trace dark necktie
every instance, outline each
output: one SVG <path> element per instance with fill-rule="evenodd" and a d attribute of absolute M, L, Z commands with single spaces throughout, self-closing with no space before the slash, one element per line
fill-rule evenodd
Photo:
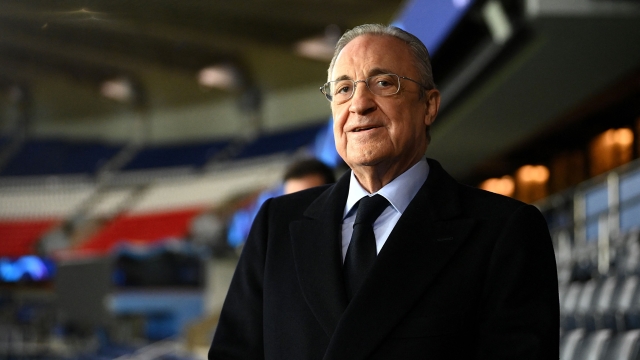
<path fill-rule="evenodd" d="M 375 237 L 373 229 L 373 223 L 390 203 L 382 196 L 377 194 L 371 197 L 366 196 L 361 199 L 359 203 L 350 243 L 346 255 L 343 269 L 347 294 L 350 301 L 360 287 L 377 256 Z"/>

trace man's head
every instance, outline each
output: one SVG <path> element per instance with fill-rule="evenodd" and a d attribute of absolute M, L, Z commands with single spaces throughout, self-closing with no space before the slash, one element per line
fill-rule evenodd
<path fill-rule="evenodd" d="M 436 88 L 433 78 L 429 53 L 426 47 L 421 40 L 412 34 L 393 26 L 386 26 L 379 24 L 365 24 L 354 28 L 344 33 L 337 43 L 335 48 L 334 55 L 330 63 L 328 71 L 328 81 L 331 81 L 332 72 L 335 65 L 336 59 L 343 48 L 350 42 L 358 36 L 367 35 L 393 36 L 405 42 L 410 49 L 414 58 L 415 65 L 419 75 L 418 81 L 431 89 Z"/>
<path fill-rule="evenodd" d="M 335 182 L 335 176 L 333 170 L 328 166 L 322 162 L 316 159 L 306 159 L 295 162 L 288 167 L 283 178 L 284 182 L 284 193 L 287 194 L 313 187 Z"/>
<path fill-rule="evenodd" d="M 324 87 L 325 92 L 334 92 L 327 97 L 333 97 L 331 104 L 334 121 L 334 136 L 338 153 L 354 171 L 361 182 L 360 173 L 375 174 L 384 185 L 406 170 L 422 158 L 429 143 L 428 129 L 435 119 L 439 108 L 440 96 L 433 83 L 427 49 L 416 37 L 400 29 L 378 25 L 364 25 L 346 32 L 338 43 L 334 57 L 329 68 L 329 81 L 350 80 L 357 82 L 335 83 Z M 394 74 L 398 76 L 381 78 L 373 77 L 382 74 Z"/>

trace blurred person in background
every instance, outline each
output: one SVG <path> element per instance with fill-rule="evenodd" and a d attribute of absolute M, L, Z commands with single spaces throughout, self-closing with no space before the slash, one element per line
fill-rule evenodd
<path fill-rule="evenodd" d="M 335 181 L 335 176 L 331 168 L 321 161 L 314 158 L 293 161 L 286 169 L 283 176 L 282 183 L 275 188 L 268 189 L 259 194 L 256 200 L 248 207 L 237 210 L 231 218 L 227 236 L 228 244 L 238 252 L 240 252 L 249 234 L 251 225 L 256 216 L 260 206 L 269 198 L 302 190 L 312 187 L 336 182 Z"/>
<path fill-rule="evenodd" d="M 379 25 L 363 25 L 346 32 L 338 42 L 328 73 L 328 82 L 320 88 L 332 106 L 336 149 L 351 170 L 335 183 L 267 200 L 258 213 L 234 275 L 209 353 L 209 359 L 559 359 L 559 312 L 556 267 L 552 244 L 544 218 L 534 206 L 457 183 L 436 160 L 424 158 L 430 140 L 429 129 L 437 115 L 441 97 L 433 82 L 428 51 L 418 38 L 398 28 Z"/>
<path fill-rule="evenodd" d="M 333 170 L 321 161 L 314 158 L 310 158 L 296 161 L 287 168 L 283 177 L 283 190 L 284 194 L 289 194 L 295 192 L 322 185 L 335 183 L 335 176 Z"/>

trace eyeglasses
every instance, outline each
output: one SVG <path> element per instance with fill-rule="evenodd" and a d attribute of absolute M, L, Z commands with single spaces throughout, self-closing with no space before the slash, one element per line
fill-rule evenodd
<path fill-rule="evenodd" d="M 364 82 L 369 90 L 374 94 L 380 96 L 390 96 L 396 94 L 400 91 L 400 79 L 408 80 L 420 85 L 423 89 L 429 90 L 429 88 L 415 80 L 394 74 L 377 74 L 369 77 L 363 80 L 356 81 L 347 79 L 343 80 L 330 81 L 321 86 L 320 90 L 328 100 L 337 104 L 341 104 L 351 99 L 355 91 L 356 85 L 360 82 Z"/>

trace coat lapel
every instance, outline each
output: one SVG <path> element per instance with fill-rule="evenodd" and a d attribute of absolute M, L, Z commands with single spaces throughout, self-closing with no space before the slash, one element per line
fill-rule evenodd
<path fill-rule="evenodd" d="M 328 189 L 309 206 L 304 214 L 305 219 L 290 223 L 290 229 L 293 252 L 299 281 L 306 301 L 330 339 L 347 305 L 347 298 L 342 275 L 341 232 L 341 224 L 349 186 L 349 173 L 347 173 L 332 187 Z"/>
<path fill-rule="evenodd" d="M 324 359 L 365 359 L 411 308 L 465 240 L 473 225 L 473 220 L 459 217 L 461 211 L 458 196 L 458 185 L 440 166 L 437 162 L 429 160 L 431 171 L 427 180 L 396 225 L 379 254 L 375 264 L 360 290 L 348 305 L 336 328 Z"/>

